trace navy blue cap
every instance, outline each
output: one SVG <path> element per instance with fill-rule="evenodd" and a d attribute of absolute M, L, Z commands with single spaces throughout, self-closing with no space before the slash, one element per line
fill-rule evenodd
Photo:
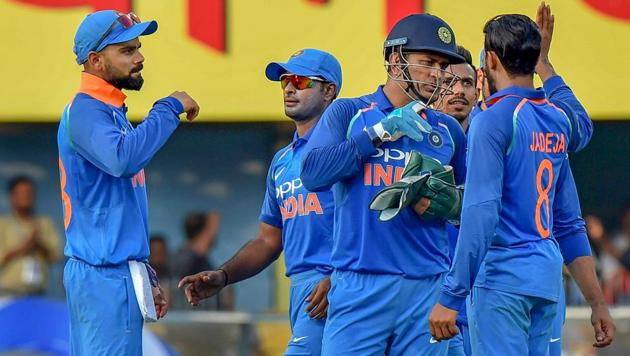
<path fill-rule="evenodd" d="M 384 44 L 385 48 L 397 46 L 402 46 L 403 51 L 413 52 L 416 51 L 430 51 L 442 54 L 449 58 L 450 64 L 464 63 L 465 59 L 457 53 L 457 47 L 454 33 L 448 24 L 437 16 L 426 14 L 412 14 L 398 21 L 391 30 Z"/>
<path fill-rule="evenodd" d="M 140 36 L 152 34 L 156 31 L 158 26 L 156 21 L 149 21 L 136 24 L 134 23 L 131 27 L 127 28 L 119 24 L 114 25 L 111 31 L 99 45 L 98 48 L 94 48 L 103 35 L 110 29 L 113 23 L 117 20 L 121 13 L 113 10 L 103 10 L 88 15 L 79 26 L 75 35 L 73 51 L 76 56 L 76 60 L 78 64 L 83 64 L 87 59 L 89 52 L 94 51 L 99 52 L 108 45 L 126 42 L 134 39 Z"/>
<path fill-rule="evenodd" d="M 342 73 L 340 64 L 332 54 L 316 49 L 303 49 L 293 54 L 286 63 L 274 62 L 268 64 L 265 71 L 266 76 L 269 80 L 276 81 L 280 80 L 281 75 L 288 73 L 304 76 L 315 76 L 320 77 L 336 85 L 336 95 L 340 93 L 342 82 Z"/>

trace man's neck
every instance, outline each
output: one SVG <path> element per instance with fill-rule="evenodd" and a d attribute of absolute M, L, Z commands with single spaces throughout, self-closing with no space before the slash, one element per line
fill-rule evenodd
<path fill-rule="evenodd" d="M 411 102 L 411 98 L 403 92 L 402 88 L 393 79 L 389 79 L 383 87 L 383 91 L 385 95 L 392 105 L 397 108 L 404 106 Z"/>
<path fill-rule="evenodd" d="M 466 133 L 469 125 L 469 120 L 470 116 L 467 116 L 466 118 L 461 121 L 460 120 L 460 125 L 461 125 L 464 132 Z"/>
<path fill-rule="evenodd" d="M 316 124 L 321 116 L 322 115 L 319 115 L 315 117 L 307 120 L 299 121 L 295 121 L 296 129 L 297 133 L 299 137 L 302 137 L 308 133 L 311 128 Z"/>
<path fill-rule="evenodd" d="M 534 89 L 535 88 L 534 84 L 533 75 L 527 75 L 523 76 L 519 76 L 507 77 L 498 78 L 496 84 L 496 89 L 499 91 L 512 86 L 516 86 L 525 88 Z"/>
<path fill-rule="evenodd" d="M 19 220 L 30 220 L 33 218 L 33 214 L 32 210 L 14 210 L 14 214 L 18 219 Z"/>

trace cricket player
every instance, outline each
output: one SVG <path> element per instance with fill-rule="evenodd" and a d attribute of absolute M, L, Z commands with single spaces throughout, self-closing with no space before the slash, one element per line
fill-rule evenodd
<path fill-rule="evenodd" d="M 448 66 L 444 81 L 450 84 L 450 90 L 442 95 L 441 99 L 437 102 L 436 109 L 450 115 L 455 118 L 466 133 L 469 123 L 469 116 L 479 97 L 480 90 L 477 86 L 477 71 L 472 62 L 472 55 L 467 49 L 461 46 L 457 46 L 457 53 L 465 59 L 465 62 Z M 459 311 L 456 324 L 460 334 L 455 335 L 449 342 L 448 356 L 456 356 L 471 355 L 470 336 L 469 337 L 466 303 L 464 303 Z M 447 229 L 449 241 L 449 258 L 453 259 L 459 231 L 458 227 L 452 224 L 448 224 Z"/>
<path fill-rule="evenodd" d="M 451 63 L 463 62 L 463 58 L 456 53 L 455 37 L 449 25 L 438 17 L 426 14 L 416 14 L 401 19 L 392 29 L 385 42 L 384 49 L 388 80 L 373 93 L 358 98 L 337 100 L 327 109 L 308 142 L 301 169 L 302 184 L 311 191 L 325 191 L 332 187 L 335 205 L 332 262 L 334 269 L 331 280 L 330 303 L 323 341 L 322 355 L 446 355 L 448 343 L 437 343 L 424 328 L 430 305 L 436 300 L 443 275 L 450 265 L 445 221 L 423 220 L 412 207 L 405 208 L 389 222 L 379 222 L 378 213 L 368 209 L 370 201 L 383 187 L 390 185 L 400 177 L 413 149 L 454 167 L 456 180 L 461 183 L 465 175 L 465 139 L 463 131 L 455 119 L 429 108 L 443 90 L 443 70 Z M 428 205 L 426 199 L 418 203 L 417 212 L 425 211 Z"/>
<path fill-rule="evenodd" d="M 586 111 L 570 88 L 556 72 L 548 57 L 554 28 L 554 16 L 552 16 L 550 6 L 542 2 L 537 10 L 536 22 L 541 36 L 541 52 L 535 68 L 536 73 L 543 83 L 543 88 L 549 101 L 564 111 L 571 122 L 573 136 L 567 148 L 568 152 L 576 152 L 582 149 L 589 143 L 592 136 L 593 128 L 592 122 Z M 560 356 L 562 351 L 562 328 L 564 324 L 566 311 L 564 290 L 561 290 L 558 303 L 558 311 L 553 322 L 549 352 L 550 356 Z M 470 116 L 471 118 L 481 111 L 482 102 L 478 102 Z M 479 63 L 483 67 L 484 57 L 483 50 Z M 478 69 L 478 75 L 483 82 L 483 72 Z M 483 96 L 488 97 L 489 93 Z"/>
<path fill-rule="evenodd" d="M 188 120 L 193 120 L 200 109 L 193 99 L 184 92 L 176 92 L 156 102 L 143 122 L 134 128 L 126 118 L 127 109 L 123 90 L 140 90 L 144 81 L 141 74 L 144 58 L 140 52 L 139 36 L 152 34 L 158 29 L 155 21 L 141 22 L 134 13 L 125 14 L 110 10 L 89 14 L 78 27 L 74 41 L 74 53 L 78 64 L 83 66 L 79 91 L 65 109 L 62 115 L 57 137 L 64 223 L 67 241 L 64 252 L 68 259 L 64 272 L 64 283 L 70 315 L 71 355 L 141 355 L 143 318 L 131 278 L 128 261 L 139 261 L 151 278 L 147 288 L 154 291 L 154 302 L 158 319 L 167 313 L 167 304 L 151 268 L 146 264 L 149 254 L 147 199 L 144 168 L 179 125 L 179 114 L 186 112 Z"/>
<path fill-rule="evenodd" d="M 438 340 L 449 339 L 458 332 L 455 326 L 457 313 L 474 283 L 469 313 L 473 354 L 492 355 L 530 354 L 543 356 L 548 353 L 551 335 L 551 325 L 556 313 L 562 278 L 561 273 L 563 258 L 592 308 L 592 318 L 596 339 L 594 346 L 603 347 L 612 343 L 615 328 L 597 282 L 575 186 L 568 162 L 568 148 L 573 137 L 571 121 L 564 112 L 547 101 L 544 90 L 534 90 L 533 75 L 540 52 L 541 38 L 535 23 L 524 15 L 501 15 L 489 20 L 485 27 L 485 57 L 484 72 L 490 95 L 485 102 L 488 108 L 473 119 L 469 132 L 467 161 L 468 165 L 459 239 L 452 267 L 446 278 L 440 298 L 429 319 L 431 334 Z"/>
<path fill-rule="evenodd" d="M 182 278 L 178 287 L 186 286 L 185 292 L 189 302 L 195 306 L 203 299 L 213 296 L 226 286 L 254 276 L 273 262 L 284 250 L 287 275 L 291 280 L 289 313 L 292 333 L 285 355 L 321 355 L 322 336 L 328 307 L 327 296 L 330 286 L 333 215 L 334 211 L 332 191 L 310 192 L 302 184 L 299 174 L 301 160 L 313 132 L 323 112 L 340 93 L 342 82 L 341 66 L 333 55 L 317 49 L 304 49 L 292 55 L 286 63 L 271 62 L 266 69 L 266 75 L 269 80 L 280 81 L 283 92 L 285 114 L 295 122 L 296 130 L 293 141 L 275 154 L 268 171 L 266 193 L 261 211 L 258 236 L 250 241 L 231 259 L 215 271 L 207 271 Z"/>

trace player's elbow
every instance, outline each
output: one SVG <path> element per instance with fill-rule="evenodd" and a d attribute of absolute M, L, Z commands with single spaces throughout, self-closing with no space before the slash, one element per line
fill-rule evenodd
<path fill-rule="evenodd" d="M 313 158 L 310 151 L 304 159 L 301 164 L 300 177 L 302 184 L 307 190 L 315 192 L 318 191 L 323 191 L 329 189 L 329 185 L 326 184 L 323 180 L 323 173 L 316 169 L 315 165 L 312 162 Z"/>

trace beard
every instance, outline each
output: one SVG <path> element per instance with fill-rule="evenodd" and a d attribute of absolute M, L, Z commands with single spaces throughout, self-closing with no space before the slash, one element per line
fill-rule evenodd
<path fill-rule="evenodd" d="M 106 73 L 108 78 L 111 78 L 107 81 L 117 88 L 121 90 L 123 89 L 139 91 L 143 85 L 144 80 L 141 74 L 136 78 L 133 78 L 131 74 L 139 72 L 144 68 L 142 64 L 131 70 L 131 72 L 127 75 L 124 74 L 116 68 L 110 65 L 106 65 Z"/>
<path fill-rule="evenodd" d="M 139 91 L 143 85 L 144 81 L 144 80 L 141 75 L 136 78 L 132 78 L 131 76 L 124 78 L 115 79 L 111 84 L 118 88 L 119 89 L 123 89 Z"/>
<path fill-rule="evenodd" d="M 495 94 L 497 91 L 495 80 L 491 75 L 489 71 L 484 67 L 483 69 L 485 78 L 487 82 L 489 93 L 491 95 Z"/>

